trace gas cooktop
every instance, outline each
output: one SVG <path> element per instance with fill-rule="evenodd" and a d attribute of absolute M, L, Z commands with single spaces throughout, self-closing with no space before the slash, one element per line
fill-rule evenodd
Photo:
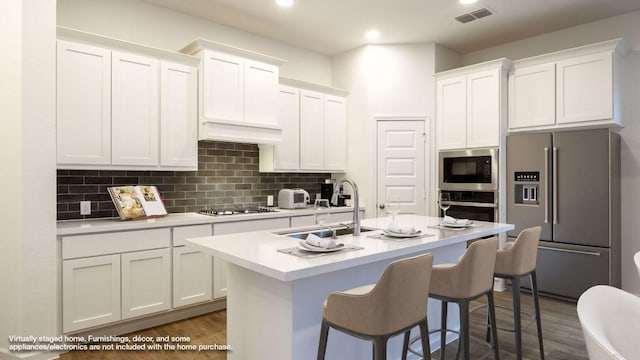
<path fill-rule="evenodd" d="M 259 213 L 276 212 L 275 208 L 271 207 L 266 207 L 261 206 L 257 207 L 237 208 L 221 208 L 201 209 L 198 213 L 205 215 L 213 216 L 226 215 L 251 214 Z"/>

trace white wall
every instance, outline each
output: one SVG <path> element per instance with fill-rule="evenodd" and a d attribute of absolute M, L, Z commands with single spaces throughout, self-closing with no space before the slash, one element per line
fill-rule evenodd
<path fill-rule="evenodd" d="M 198 37 L 223 43 L 288 60 L 281 68 L 281 75 L 323 85 L 331 85 L 331 65 L 329 57 L 318 53 L 212 22 L 207 20 L 171 10 L 137 0 L 58 0 L 58 25 L 169 50 L 177 51 Z"/>
<path fill-rule="evenodd" d="M 638 100 L 640 96 L 640 11 L 634 12 L 517 41 L 463 55 L 463 64 L 471 64 L 502 57 L 506 57 L 513 60 L 621 37 L 626 39 L 630 46 L 635 51 L 628 58 L 630 65 L 625 77 L 627 115 L 623 119 L 624 128 L 619 131 L 621 135 L 622 197 L 621 209 L 622 213 L 622 289 L 635 293 L 640 293 L 640 279 L 634 267 L 632 257 L 635 252 L 640 251 L 640 223 L 637 219 L 640 212 L 640 105 Z"/>
<path fill-rule="evenodd" d="M 561 50 L 622 37 L 626 39 L 633 50 L 640 50 L 640 33 L 639 29 L 640 19 L 640 10 L 629 13 L 585 24 L 528 38 L 523 40 L 508 43 L 465 54 L 462 58 L 463 66 L 504 57 L 514 60 Z"/>
<path fill-rule="evenodd" d="M 9 0 L 0 2 L 0 11 L 2 18 L 0 25 L 0 39 L 4 54 L 0 59 L 0 76 L 2 83 L 0 90 L 0 161 L 3 165 L 0 186 L 3 190 L 0 214 L 2 233 L 0 253 L 0 286 L 2 290 L 0 312 L 0 358 L 18 357 L 7 353 L 8 335 L 56 336 L 58 309 L 56 247 L 55 110 L 55 0 Z"/>
<path fill-rule="evenodd" d="M 347 172 L 358 184 L 363 200 L 366 204 L 366 213 L 368 217 L 375 216 L 376 212 L 375 166 L 376 116 L 426 116 L 430 120 L 428 126 L 433 126 L 435 90 L 434 79 L 435 46 L 431 44 L 408 44 L 406 45 L 370 45 L 340 54 L 333 58 L 333 82 L 336 87 L 350 89 L 348 108 L 348 146 Z M 430 132 L 431 144 L 434 140 Z M 431 178 L 428 171 L 427 178 Z"/>

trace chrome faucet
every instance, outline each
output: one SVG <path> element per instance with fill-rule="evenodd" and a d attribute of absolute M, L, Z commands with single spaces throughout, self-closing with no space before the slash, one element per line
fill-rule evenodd
<path fill-rule="evenodd" d="M 353 235 L 359 237 L 361 228 L 360 224 L 361 222 L 361 218 L 359 206 L 359 195 L 358 188 L 355 182 L 348 178 L 342 178 L 344 179 L 337 180 L 334 186 L 334 190 L 331 203 L 336 203 L 337 199 L 339 186 L 346 182 L 351 185 L 354 193 L 354 201 L 353 230 L 354 228 Z"/>

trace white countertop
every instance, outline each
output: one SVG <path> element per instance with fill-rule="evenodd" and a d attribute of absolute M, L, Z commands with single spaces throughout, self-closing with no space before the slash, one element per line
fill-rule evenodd
<path fill-rule="evenodd" d="M 431 233 L 433 236 L 397 241 L 372 238 L 368 235 L 380 234 L 382 230 L 364 232 L 358 237 L 349 235 L 341 236 L 338 241 L 349 245 L 361 246 L 365 249 L 351 251 L 343 251 L 309 259 L 278 252 L 279 249 L 295 247 L 299 240 L 285 235 L 279 235 L 271 231 L 261 231 L 188 239 L 186 244 L 234 264 L 281 281 L 291 281 L 387 259 L 424 252 L 440 247 L 512 230 L 514 226 L 510 224 L 494 223 L 475 221 L 477 226 L 462 230 L 443 230 L 431 228 L 440 222 L 441 218 L 412 215 L 396 215 L 396 222 L 402 225 L 410 225 L 423 232 Z M 361 226 L 380 229 L 387 227 L 391 219 L 386 217 L 362 220 Z"/>
<path fill-rule="evenodd" d="M 277 208 L 275 212 L 271 212 L 231 215 L 211 216 L 194 213 L 175 213 L 159 218 L 144 220 L 133 220 L 123 221 L 118 218 L 107 218 L 80 220 L 59 221 L 57 224 L 57 236 L 87 234 L 103 232 L 124 231 L 169 227 L 219 223 L 224 222 L 244 221 L 264 219 L 286 217 L 310 215 L 314 214 L 313 207 L 308 207 L 303 209 L 283 209 Z M 333 207 L 331 211 L 335 213 L 344 212 L 353 212 L 353 207 Z"/>

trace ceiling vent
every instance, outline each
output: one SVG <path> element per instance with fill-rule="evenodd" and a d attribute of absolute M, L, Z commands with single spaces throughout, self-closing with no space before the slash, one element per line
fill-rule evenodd
<path fill-rule="evenodd" d="M 486 8 L 481 8 L 481 9 L 473 11 L 473 12 L 455 17 L 455 21 L 456 20 L 462 23 L 467 23 L 471 21 L 485 17 L 493 14 L 494 13 L 490 10 Z"/>

